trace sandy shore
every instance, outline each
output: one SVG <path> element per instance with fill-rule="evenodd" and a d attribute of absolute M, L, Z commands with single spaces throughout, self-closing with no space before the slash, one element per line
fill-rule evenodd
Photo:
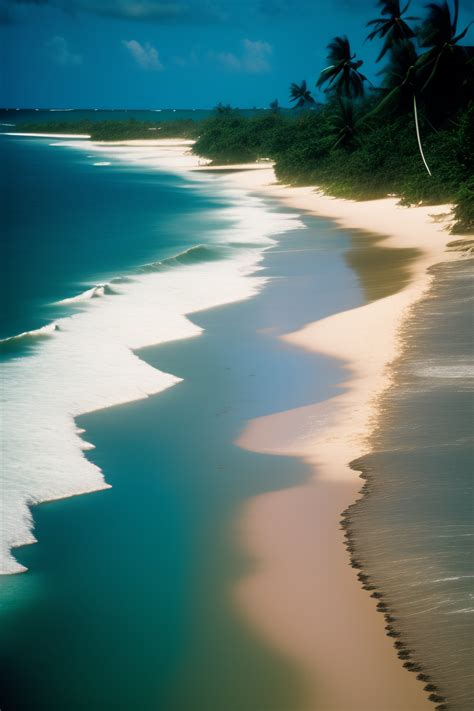
<path fill-rule="evenodd" d="M 295 661 L 304 672 L 307 688 L 306 711 L 414 711 L 433 708 L 420 682 L 403 668 L 384 629 L 384 617 L 376 612 L 376 602 L 362 589 L 345 548 L 340 522 L 341 513 L 357 498 L 362 483 L 348 463 L 370 450 L 369 437 L 377 418 L 377 400 L 390 381 L 390 362 L 400 353 L 399 330 L 412 305 L 423 296 L 430 284 L 429 266 L 453 256 L 444 250 L 453 237 L 443 229 L 449 206 L 399 208 L 395 199 L 355 202 L 329 198 L 309 188 L 291 188 L 276 184 L 273 169 L 266 163 L 243 166 L 212 168 L 189 152 L 191 141 L 150 140 L 121 142 L 128 160 L 130 148 L 136 161 L 188 171 L 215 171 L 217 180 L 278 199 L 291 208 L 330 218 L 343 227 L 388 235 L 379 248 L 418 248 L 419 256 L 411 265 L 411 282 L 398 293 L 363 306 L 305 326 L 298 332 L 287 334 L 282 338 L 292 345 L 339 359 L 347 371 L 347 379 L 341 383 L 341 393 L 329 401 L 252 420 L 238 440 L 239 446 L 255 451 L 302 458 L 314 472 L 305 485 L 262 495 L 249 501 L 238 522 L 238 533 L 246 552 L 255 561 L 251 573 L 239 582 L 235 590 L 236 600 L 245 616 L 270 644 Z M 96 150 L 105 152 L 107 144 L 95 144 Z"/>
<path fill-rule="evenodd" d="M 446 244 L 454 239 L 446 229 L 450 206 L 401 208 L 393 198 L 360 203 L 327 197 L 311 188 L 293 188 L 275 184 L 273 170 L 234 174 L 231 181 L 278 199 L 290 207 L 335 220 L 341 226 L 387 235 L 380 248 L 417 248 L 420 256 L 412 263 L 410 283 L 396 294 L 305 326 L 302 330 L 282 337 L 289 344 L 340 359 L 349 376 L 341 385 L 341 394 L 325 402 L 250 421 L 237 444 L 252 451 L 300 457 L 312 467 L 313 477 L 303 486 L 266 494 L 248 502 L 238 528 L 245 548 L 255 562 L 253 572 L 237 586 L 236 596 L 246 615 L 274 646 L 297 662 L 305 670 L 309 710 L 413 711 L 432 708 L 422 683 L 403 668 L 385 631 L 384 617 L 376 612 L 376 602 L 362 587 L 350 565 L 339 522 L 341 512 L 358 497 L 362 483 L 348 463 L 369 451 L 369 438 L 377 419 L 377 399 L 390 383 L 390 363 L 400 352 L 399 330 L 412 305 L 426 293 L 430 283 L 429 266 L 454 256 L 446 251 Z"/>
<path fill-rule="evenodd" d="M 377 418 L 377 399 L 390 383 L 390 362 L 400 353 L 399 330 L 412 305 L 423 296 L 430 284 L 429 266 L 454 256 L 446 253 L 446 244 L 454 239 L 445 228 L 450 206 L 398 208 L 396 199 L 356 202 L 330 198 L 310 188 L 292 188 L 277 184 L 272 166 L 265 162 L 242 166 L 208 166 L 206 160 L 190 155 L 190 141 L 153 141 L 121 142 L 133 150 L 154 146 L 157 166 L 167 157 L 178 167 L 193 172 L 215 172 L 216 180 L 275 198 L 291 208 L 332 219 L 341 226 L 387 236 L 379 248 L 417 248 L 420 256 L 411 264 L 411 282 L 396 294 L 307 325 L 299 331 L 282 337 L 289 344 L 339 359 L 347 371 L 348 379 L 340 383 L 342 393 L 328 401 L 250 421 L 237 443 L 248 450 L 302 458 L 315 472 L 305 485 L 262 495 L 249 501 L 238 523 L 238 533 L 247 554 L 254 560 L 253 572 L 237 584 L 235 598 L 247 620 L 277 649 L 296 662 L 304 672 L 307 686 L 306 711 L 414 711 L 433 708 L 421 682 L 403 668 L 385 631 L 384 617 L 376 612 L 376 601 L 363 590 L 349 561 L 340 524 L 341 513 L 358 497 L 362 483 L 348 463 L 370 450 L 369 438 Z M 135 157 L 154 165 L 153 152 Z"/>
<path fill-rule="evenodd" d="M 187 170 L 214 172 L 218 181 L 275 198 L 293 209 L 332 219 L 341 226 L 387 236 L 379 248 L 416 248 L 420 254 L 411 267 L 411 282 L 396 294 L 307 325 L 298 332 L 286 334 L 283 339 L 294 346 L 340 359 L 349 376 L 340 385 L 342 393 L 327 401 L 251 421 L 236 444 L 253 451 L 299 457 L 309 464 L 314 473 L 305 485 L 262 495 L 249 501 L 238 523 L 238 533 L 246 552 L 254 561 L 253 571 L 236 585 L 235 598 L 245 616 L 276 649 L 296 662 L 304 672 L 307 686 L 306 711 L 412 711 L 433 709 L 421 682 L 403 667 L 384 628 L 384 617 L 376 612 L 376 600 L 363 590 L 349 561 L 340 524 L 341 513 L 358 497 L 362 482 L 348 464 L 370 450 L 369 437 L 376 423 L 378 398 L 390 383 L 390 363 L 400 352 L 399 331 L 413 304 L 430 288 L 429 266 L 454 256 L 446 251 L 446 244 L 454 239 L 446 229 L 450 206 L 400 208 L 394 198 L 365 202 L 354 202 L 327 197 L 311 188 L 294 188 L 277 184 L 272 166 L 265 162 L 243 166 L 207 166 L 205 160 L 189 155 L 189 143 L 176 141 L 167 144 L 166 149 L 187 161 Z"/>

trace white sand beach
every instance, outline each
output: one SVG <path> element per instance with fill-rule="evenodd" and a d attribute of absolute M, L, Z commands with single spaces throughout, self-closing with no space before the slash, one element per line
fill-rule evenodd
<path fill-rule="evenodd" d="M 370 435 L 377 422 L 377 400 L 390 383 L 390 363 L 401 353 L 400 326 L 410 315 L 410 308 L 428 291 L 431 279 L 428 267 L 454 256 L 446 252 L 446 244 L 454 239 L 446 229 L 451 206 L 398 207 L 396 198 L 359 202 L 330 198 L 311 188 L 295 188 L 276 184 L 272 170 L 236 174 L 232 179 L 277 198 L 292 208 L 330 218 L 343 227 L 386 235 L 379 248 L 417 248 L 419 256 L 412 266 L 410 283 L 396 294 L 310 324 L 295 333 L 286 334 L 283 339 L 294 346 L 338 358 L 349 375 L 340 385 L 342 393 L 325 402 L 250 421 L 237 444 L 253 451 L 300 457 L 311 466 L 315 474 L 305 485 L 263 495 L 249 502 L 242 514 L 239 529 L 245 547 L 255 562 L 253 573 L 240 583 L 235 594 L 245 613 L 271 642 L 305 668 L 308 688 L 308 708 L 412 711 L 431 707 L 422 683 L 404 669 L 384 631 L 384 617 L 376 612 L 376 603 L 362 587 L 349 563 L 339 516 L 358 496 L 362 483 L 348 463 L 370 450 Z"/>
<path fill-rule="evenodd" d="M 236 444 L 251 451 L 298 457 L 310 465 L 315 475 L 304 485 L 259 496 L 247 503 L 236 528 L 246 554 L 255 562 L 251 573 L 239 582 L 233 594 L 244 615 L 268 642 L 303 668 L 307 684 L 307 708 L 329 711 L 414 711 L 432 708 L 422 683 L 404 669 L 384 628 L 384 617 L 376 612 L 376 601 L 363 590 L 349 559 L 340 525 L 341 513 L 359 496 L 361 481 L 348 463 L 370 451 L 370 436 L 377 423 L 377 400 L 390 383 L 390 364 L 402 351 L 400 328 L 409 316 L 411 307 L 428 291 L 431 279 L 428 268 L 441 261 L 458 257 L 445 247 L 454 238 L 449 234 L 450 205 L 400 207 L 396 198 L 358 202 L 332 198 L 311 187 L 289 187 L 277 183 L 272 166 L 267 162 L 235 166 L 212 166 L 189 152 L 190 141 L 162 142 L 168 158 L 194 172 L 215 172 L 217 181 L 277 199 L 293 209 L 334 220 L 339 226 L 385 236 L 378 248 L 416 248 L 420 254 L 411 267 L 411 281 L 397 293 L 305 326 L 300 331 L 282 336 L 288 344 L 340 360 L 349 377 L 340 383 L 341 393 L 325 402 L 275 414 L 249 422 Z M 155 151 L 161 142 L 140 142 L 140 148 L 155 146 Z"/>
<path fill-rule="evenodd" d="M 447 229 L 450 206 L 398 207 L 396 198 L 359 202 L 330 198 L 312 188 L 296 188 L 278 184 L 269 161 L 249 165 L 213 166 L 191 153 L 192 140 L 123 141 L 118 144 L 94 143 L 56 135 L 77 147 L 105 157 L 112 150 L 115 159 L 135 162 L 203 179 L 202 171 L 215 172 L 215 180 L 239 189 L 243 195 L 255 193 L 268 196 L 297 211 L 331 219 L 340 226 L 386 236 L 377 248 L 416 248 L 420 254 L 411 264 L 411 281 L 397 293 L 305 326 L 300 331 L 282 336 L 286 344 L 339 359 L 348 376 L 340 385 L 340 394 L 324 402 L 266 416 L 249 422 L 235 444 L 252 451 L 302 458 L 314 473 L 305 484 L 249 499 L 236 524 L 236 532 L 246 555 L 254 562 L 250 572 L 237 583 L 233 593 L 244 618 L 270 644 L 303 669 L 307 690 L 305 709 L 331 711 L 414 711 L 432 708 L 422 683 L 404 669 L 385 630 L 383 616 L 376 613 L 376 601 L 363 589 L 351 564 L 340 525 L 341 513 L 358 497 L 362 482 L 348 464 L 370 450 L 370 436 L 377 424 L 377 400 L 390 383 L 390 363 L 401 353 L 403 345 L 398 334 L 412 307 L 429 289 L 431 277 L 428 271 L 433 264 L 459 256 L 445 248 L 454 239 Z M 255 211 L 252 231 L 259 231 L 258 215 Z M 163 340 L 149 333 L 146 344 Z M 200 309 L 213 305 L 212 300 L 200 303 Z M 159 388 L 147 386 L 146 392 L 156 392 Z M 101 488 L 98 483 L 88 489 Z"/>

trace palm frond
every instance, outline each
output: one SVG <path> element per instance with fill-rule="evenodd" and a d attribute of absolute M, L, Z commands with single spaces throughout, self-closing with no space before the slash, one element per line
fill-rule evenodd
<path fill-rule="evenodd" d="M 443 0 L 442 4 L 431 2 L 426 7 L 427 11 L 427 15 L 424 21 L 418 30 L 418 34 L 420 42 L 420 46 L 425 47 L 438 46 L 448 42 L 453 38 L 453 22 L 451 18 L 451 13 L 447 1 Z"/>
<path fill-rule="evenodd" d="M 325 84 L 329 85 L 326 91 L 334 90 L 339 95 L 351 96 L 358 97 L 363 95 L 364 91 L 363 82 L 368 80 L 358 71 L 363 61 L 359 60 L 354 62 L 356 55 L 351 53 L 351 47 L 348 39 L 345 37 L 335 37 L 328 46 L 328 56 L 329 66 L 322 70 L 317 80 L 316 85 L 318 88 Z"/>
<path fill-rule="evenodd" d="M 409 26 L 402 16 L 409 7 L 409 1 L 401 11 L 400 7 L 399 0 L 380 0 L 378 4 L 382 7 L 381 13 L 384 17 L 375 19 L 368 22 L 366 26 L 375 26 L 366 38 L 371 41 L 377 37 L 380 39 L 386 39 L 376 61 L 380 61 L 392 47 L 405 39 L 414 37 L 415 33 Z"/>
<path fill-rule="evenodd" d="M 299 85 L 293 82 L 290 86 L 290 102 L 296 102 L 295 108 L 301 108 L 306 105 L 313 105 L 316 103 L 309 90 L 308 91 L 306 80 L 302 80 L 302 81 Z"/>
<path fill-rule="evenodd" d="M 336 36 L 329 44 L 327 48 L 328 50 L 328 60 L 335 64 L 344 61 L 350 61 L 351 57 L 350 44 L 348 38 L 345 36 Z"/>

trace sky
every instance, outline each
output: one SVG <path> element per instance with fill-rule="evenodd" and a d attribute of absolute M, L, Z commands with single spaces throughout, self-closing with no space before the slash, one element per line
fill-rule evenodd
<path fill-rule="evenodd" d="M 0 106 L 15 108 L 211 108 L 219 102 L 241 107 L 266 106 L 277 97 L 281 105 L 288 105 L 288 86 L 305 78 L 312 90 L 319 72 L 325 67 L 326 46 L 335 35 L 347 35 L 358 58 L 365 60 L 362 69 L 373 82 L 381 65 L 374 64 L 380 44 L 366 41 L 366 21 L 379 16 L 376 0 L 0 0 L 0 39 L 2 71 L 0 77 Z M 459 28 L 463 28 L 474 16 L 474 0 L 461 0 Z M 413 0 L 409 14 L 423 16 L 423 3 Z M 463 43 L 473 44 L 472 31 Z"/>

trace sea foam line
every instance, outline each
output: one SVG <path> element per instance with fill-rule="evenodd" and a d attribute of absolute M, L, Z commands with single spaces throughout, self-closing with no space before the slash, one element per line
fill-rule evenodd
<path fill-rule="evenodd" d="M 3 509 L 0 573 L 18 573 L 26 569 L 14 559 L 11 548 L 35 542 L 30 506 L 42 502 L 108 488 L 101 470 L 84 456 L 84 451 L 91 446 L 82 438 L 74 417 L 93 411 L 141 399 L 169 388 L 181 380 L 176 375 L 157 370 L 139 358 L 134 351 L 152 345 L 199 335 L 202 329 L 187 319 L 186 314 L 251 297 L 261 289 L 267 279 L 258 274 L 263 251 L 274 243 L 272 235 L 303 226 L 294 215 L 271 212 L 261 199 L 241 191 L 233 194 L 234 207 L 230 209 L 234 225 L 226 231 L 226 241 L 232 243 L 255 244 L 254 248 L 235 248 L 235 257 L 223 260 L 185 265 L 167 271 L 136 274 L 132 281 L 114 284 L 114 294 L 110 295 L 99 285 L 72 300 L 83 301 L 83 310 L 46 327 L 47 336 L 30 355 L 10 359 L 3 363 L 2 407 L 6 416 L 2 434 L 4 458 L 2 471 Z"/>

